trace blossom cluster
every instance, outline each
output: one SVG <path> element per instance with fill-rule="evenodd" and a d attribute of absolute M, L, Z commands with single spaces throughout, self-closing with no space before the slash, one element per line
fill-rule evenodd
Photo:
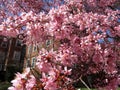
<path fill-rule="evenodd" d="M 12 81 L 13 85 L 9 90 L 32 90 L 36 89 L 53 90 L 74 90 L 73 83 L 78 81 L 81 77 L 85 77 L 89 75 L 98 75 L 94 86 L 97 88 L 104 88 L 107 90 L 115 90 L 118 86 L 120 78 L 119 67 L 118 69 L 116 64 L 120 62 L 120 54 L 119 50 L 120 46 L 120 11 L 111 8 L 117 0 L 109 0 L 105 2 L 105 0 L 65 0 L 65 4 L 62 5 L 55 8 L 51 8 L 47 14 L 44 12 L 36 13 L 32 10 L 29 12 L 22 12 L 19 16 L 15 15 L 14 17 L 8 17 L 5 21 L 0 24 L 0 35 L 16 37 L 16 35 L 23 33 L 26 36 L 23 41 L 27 44 L 40 43 L 46 43 L 46 41 L 52 40 L 52 45 L 53 47 L 48 50 L 44 49 L 40 50 L 38 55 L 36 64 L 35 68 L 31 68 L 26 72 L 22 74 L 17 73 L 15 80 Z M 31 5 L 31 2 L 26 4 Z M 97 74 L 101 74 L 102 73 L 101 77 Z M 26 0 L 22 0 L 26 2 Z M 100 83 L 106 84 L 104 85 Z"/>

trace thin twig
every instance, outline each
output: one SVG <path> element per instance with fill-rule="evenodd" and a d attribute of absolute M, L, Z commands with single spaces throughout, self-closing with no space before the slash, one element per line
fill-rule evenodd
<path fill-rule="evenodd" d="M 26 12 L 27 12 L 21 4 L 16 0 L 15 0 L 16 2 L 20 7 L 22 9 Z"/>
<path fill-rule="evenodd" d="M 91 90 L 87 84 L 83 81 L 81 77 L 80 76 L 80 81 L 85 85 L 88 90 Z"/>

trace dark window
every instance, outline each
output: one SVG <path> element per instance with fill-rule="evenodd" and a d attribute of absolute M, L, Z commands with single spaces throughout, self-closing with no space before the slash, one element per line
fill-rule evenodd
<path fill-rule="evenodd" d="M 16 46 L 20 47 L 22 43 L 22 41 L 18 39 L 16 41 Z"/>
<path fill-rule="evenodd" d="M 37 50 L 37 45 L 33 45 L 33 52 L 36 52 Z"/>
<path fill-rule="evenodd" d="M 32 60 L 32 67 L 35 67 L 36 57 L 33 57 Z"/>
<path fill-rule="evenodd" d="M 2 64 L 5 58 L 5 52 L 0 51 L 0 63 Z"/>
<path fill-rule="evenodd" d="M 1 43 L 1 47 L 6 48 L 7 48 L 7 42 L 2 41 L 4 42 Z"/>
<path fill-rule="evenodd" d="M 19 51 L 15 51 L 14 53 L 13 60 L 19 61 L 20 60 L 21 52 Z"/>

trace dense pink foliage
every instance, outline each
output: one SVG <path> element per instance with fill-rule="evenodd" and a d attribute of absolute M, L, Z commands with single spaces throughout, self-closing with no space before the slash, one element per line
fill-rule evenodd
<path fill-rule="evenodd" d="M 19 11 L 20 15 L 15 15 L 7 17 L 0 25 L 0 35 L 3 35 L 13 37 L 17 35 L 22 33 L 26 36 L 24 40 L 26 44 L 30 44 L 34 43 L 36 44 L 40 43 L 44 43 L 48 40 L 52 40 L 53 48 L 50 50 L 46 50 L 44 49 L 40 50 L 37 60 L 35 68 L 31 68 L 21 74 L 20 73 L 16 74 L 16 78 L 12 81 L 13 85 L 9 90 L 38 90 L 42 89 L 47 90 L 74 90 L 73 84 L 81 78 L 92 74 L 96 75 L 102 73 L 102 75 L 97 78 L 94 86 L 97 88 L 104 88 L 107 90 L 117 90 L 118 85 L 120 81 L 120 73 L 117 67 L 117 64 L 120 63 L 120 11 L 109 7 L 114 7 L 114 4 L 117 3 L 117 0 L 65 0 L 65 4 L 62 5 L 55 8 L 50 9 L 47 14 L 43 12 L 38 13 L 40 7 L 41 9 L 44 3 L 39 2 L 40 0 L 36 2 L 33 0 L 28 1 L 26 0 L 16 0 L 20 3 L 20 5 L 25 4 L 25 8 L 26 12 L 22 11 Z M 54 47 L 56 45 L 56 41 L 60 42 L 59 43 L 58 47 Z M 18 13 L 13 7 L 13 12 Z M 16 9 L 21 7 L 18 5 Z M 31 3 L 34 2 L 34 5 Z M 56 2 L 60 0 L 56 0 Z"/>

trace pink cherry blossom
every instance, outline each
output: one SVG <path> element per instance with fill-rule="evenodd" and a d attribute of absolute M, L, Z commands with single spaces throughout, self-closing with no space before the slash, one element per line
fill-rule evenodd
<path fill-rule="evenodd" d="M 8 90 L 30 90 L 34 89 L 55 90 L 61 89 L 64 90 L 74 90 L 75 86 L 73 85 L 77 82 L 80 81 L 84 84 L 82 81 L 83 77 L 95 76 L 93 81 L 92 77 L 90 83 L 96 88 L 104 88 L 107 90 L 111 89 L 112 90 L 116 90 L 119 84 L 120 73 L 119 69 L 120 55 L 119 49 L 120 45 L 120 24 L 119 26 L 120 20 L 120 12 L 117 8 L 119 5 L 119 0 L 71 0 L 51 0 L 53 1 L 46 0 L 46 2 L 43 0 L 0 0 L 0 35 L 6 36 L 10 38 L 13 37 L 17 37 L 17 35 L 23 35 L 23 42 L 30 45 L 34 44 L 38 45 L 38 49 L 39 51 L 36 63 L 34 68 L 29 68 L 25 69 L 23 73 L 17 73 L 15 79 L 11 81 L 12 85 Z M 42 47 L 39 48 L 39 43 Z"/>

